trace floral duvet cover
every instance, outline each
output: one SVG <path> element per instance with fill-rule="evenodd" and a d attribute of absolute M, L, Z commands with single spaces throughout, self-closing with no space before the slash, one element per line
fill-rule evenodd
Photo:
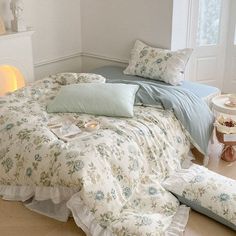
<path fill-rule="evenodd" d="M 73 190 L 75 194 L 67 203 L 77 223 L 89 235 L 115 235 L 119 236 L 138 235 L 180 235 L 188 217 L 188 209 L 181 206 L 176 198 L 170 193 L 162 188 L 160 182 L 175 170 L 181 168 L 181 163 L 187 159 L 190 145 L 185 131 L 172 112 L 161 109 L 135 106 L 135 117 L 130 119 L 125 118 L 99 117 L 82 114 L 47 114 L 46 106 L 59 90 L 61 86 L 54 77 L 44 79 L 16 92 L 0 98 L 0 186 L 11 187 L 18 187 L 33 186 L 54 188 L 65 187 Z M 48 123 L 56 118 L 66 122 L 69 118 L 78 123 L 94 120 L 99 121 L 101 126 L 99 130 L 77 138 L 69 142 L 58 139 L 48 127 Z"/>

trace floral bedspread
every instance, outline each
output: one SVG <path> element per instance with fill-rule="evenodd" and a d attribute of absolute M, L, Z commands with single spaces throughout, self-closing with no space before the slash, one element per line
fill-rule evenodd
<path fill-rule="evenodd" d="M 160 182 L 176 169 L 181 168 L 181 164 L 187 157 L 190 146 L 187 136 L 181 125 L 172 112 L 150 107 L 135 107 L 135 115 L 132 119 L 105 117 L 98 117 L 82 114 L 47 114 L 46 105 L 55 97 L 61 86 L 53 77 L 44 79 L 16 92 L 0 98 L 0 186 L 37 186 L 56 187 L 61 186 L 76 189 L 78 196 L 102 229 L 106 229 L 114 235 L 144 235 L 148 236 L 157 235 L 163 235 L 171 224 L 175 215 L 179 209 L 179 203 L 175 197 L 161 187 Z M 50 130 L 47 125 L 51 120 L 56 118 L 64 120 L 72 119 L 78 123 L 94 120 L 100 121 L 101 127 L 98 131 L 91 133 L 85 137 L 80 137 L 70 142 L 65 142 L 57 138 Z"/>

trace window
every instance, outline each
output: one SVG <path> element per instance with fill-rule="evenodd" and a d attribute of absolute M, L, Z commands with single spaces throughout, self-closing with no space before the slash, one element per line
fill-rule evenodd
<path fill-rule="evenodd" d="M 217 45 L 219 40 L 221 11 L 221 8 L 222 0 L 199 0 L 199 16 L 198 25 L 197 44 L 198 46 L 215 45 Z"/>

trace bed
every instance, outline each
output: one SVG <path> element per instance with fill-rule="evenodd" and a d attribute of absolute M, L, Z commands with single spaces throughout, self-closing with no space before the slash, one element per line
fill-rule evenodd
<path fill-rule="evenodd" d="M 186 89 L 192 92 L 196 95 L 202 98 L 210 107 L 212 106 L 211 102 L 214 97 L 221 94 L 221 90 L 215 87 L 186 80 L 179 86 Z M 133 79 L 137 79 L 137 76 L 128 76 L 123 74 L 124 69 L 123 67 L 113 66 L 105 66 L 96 69 L 91 72 L 93 72 L 102 75 L 107 78 L 115 79 L 126 78 Z M 162 84 L 162 82 L 156 81 L 156 83 L 158 83 Z"/>
<path fill-rule="evenodd" d="M 46 106 L 56 95 L 62 86 L 58 81 L 56 75 L 39 81 L 0 99 L 0 194 L 4 200 L 22 201 L 30 209 L 61 221 L 66 221 L 71 214 L 80 228 L 88 235 L 181 235 L 187 223 L 189 212 L 189 208 L 183 205 L 169 192 L 162 187 L 161 182 L 173 172 L 181 168 L 192 159 L 189 155 L 191 136 L 186 129 L 171 110 L 166 110 L 162 107 L 144 106 L 134 106 L 134 118 L 118 118 L 71 113 L 51 114 L 46 113 Z M 49 128 L 50 122 L 69 122 L 77 124 L 95 119 L 101 126 L 100 130 L 78 137 L 70 142 L 66 142 L 58 138 Z M 216 89 L 199 85 L 186 81 L 182 86 L 195 92 L 203 98 L 209 98 L 220 92 Z M 114 67 L 96 69 L 95 72 L 104 76 L 109 79 L 122 79 L 122 68 Z"/>

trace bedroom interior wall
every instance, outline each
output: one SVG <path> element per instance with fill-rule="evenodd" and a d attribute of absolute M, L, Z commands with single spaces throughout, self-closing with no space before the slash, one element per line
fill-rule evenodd
<path fill-rule="evenodd" d="M 188 33 L 189 27 L 189 20 L 190 15 L 189 14 L 190 0 L 180 0 L 182 1 L 177 0 L 173 0 L 173 4 L 172 23 L 172 35 L 171 46 L 171 50 L 177 50 L 182 49 L 188 47 L 188 37 L 189 31 Z"/>
<path fill-rule="evenodd" d="M 34 30 L 33 41 L 35 76 L 37 80 L 49 74 L 60 72 L 71 71 L 79 72 L 82 71 L 89 71 L 97 67 L 110 64 L 121 65 L 127 64 L 135 38 L 141 39 L 150 44 L 166 48 L 171 48 L 173 0 L 149 0 L 148 2 L 144 0 L 85 0 L 70 0 L 68 5 L 68 0 L 49 0 L 45 1 L 29 0 L 23 0 L 25 4 L 25 16 L 26 24 Z M 0 12 L 9 28 L 11 17 L 11 12 L 9 8 L 9 0 L 0 0 Z"/>
<path fill-rule="evenodd" d="M 35 70 L 35 78 L 39 79 L 49 74 L 67 71 L 72 71 L 79 72 L 81 69 L 81 55 L 82 47 L 81 45 L 80 0 L 70 0 L 68 5 L 68 0 L 48 0 L 44 1 L 32 0 L 23 0 L 25 7 L 25 17 L 26 25 L 33 29 L 35 32 L 32 39 L 33 43 L 34 64 Z M 0 0 L 0 15 L 2 15 L 7 26 L 10 27 L 11 13 L 9 6 L 9 0 Z"/>
<path fill-rule="evenodd" d="M 171 48 L 172 26 L 172 20 L 173 0 L 118 0 L 81 0 L 81 13 L 82 49 L 83 53 L 82 60 L 82 67 L 83 71 L 88 71 L 102 65 L 112 64 L 123 65 L 127 63 L 130 56 L 130 51 L 134 43 L 134 39 L 140 39 L 152 45 L 167 48 Z"/>

